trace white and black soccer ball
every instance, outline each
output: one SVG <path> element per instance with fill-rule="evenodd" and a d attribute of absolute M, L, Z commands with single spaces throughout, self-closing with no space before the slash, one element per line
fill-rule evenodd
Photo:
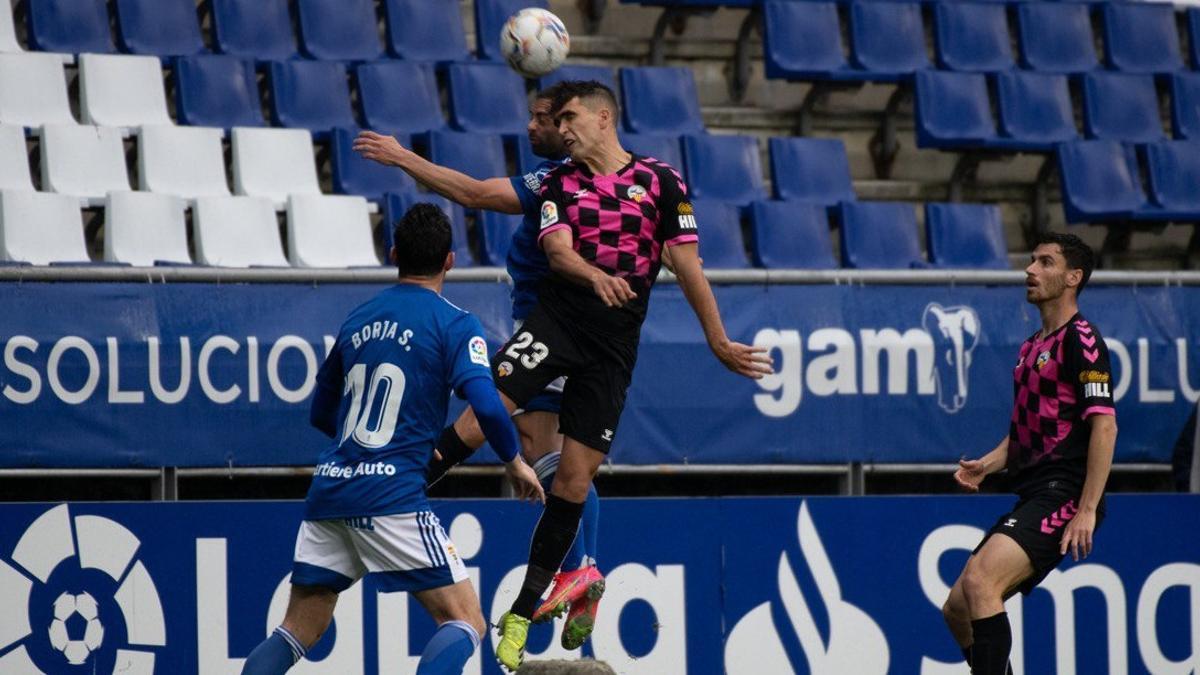
<path fill-rule="evenodd" d="M 548 74 L 562 64 L 568 54 L 570 46 L 570 37 L 562 21 L 554 14 L 544 9 L 536 8 L 525 8 L 510 17 L 501 30 L 500 41 L 501 52 L 510 66 L 519 74 L 527 78 L 535 78 Z"/>
<path fill-rule="evenodd" d="M 97 602 L 89 593 L 72 594 L 64 592 L 54 601 L 54 617 L 49 626 L 49 638 L 51 646 L 63 654 L 70 665 L 83 665 L 90 655 L 102 645 L 105 630 L 99 619 Z M 72 621 L 72 624 L 82 624 L 82 631 L 79 625 L 67 625 L 77 614 L 82 621 Z"/>

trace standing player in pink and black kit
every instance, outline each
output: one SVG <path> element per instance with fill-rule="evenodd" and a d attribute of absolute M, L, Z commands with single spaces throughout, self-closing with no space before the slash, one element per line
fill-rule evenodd
<path fill-rule="evenodd" d="M 1042 328 L 1023 343 L 1014 372 L 1014 406 L 1008 436 L 979 460 L 961 460 L 955 478 L 964 489 L 975 491 L 987 475 L 1006 468 L 1019 499 L 1011 512 L 1000 517 L 968 561 L 943 607 L 944 618 L 975 675 L 1003 675 L 1010 670 L 1008 663 L 1013 636 L 1003 602 L 1018 591 L 1028 594 L 1070 551 L 1076 561 L 1091 554 L 1094 532 L 1105 516 L 1104 491 L 1113 458 L 1117 429 L 1112 395 L 1109 353 L 1098 329 L 1080 314 L 1076 303 L 1094 268 L 1094 253 L 1075 235 L 1047 234 L 1041 237 L 1026 271 L 1026 298 L 1041 312 Z"/>

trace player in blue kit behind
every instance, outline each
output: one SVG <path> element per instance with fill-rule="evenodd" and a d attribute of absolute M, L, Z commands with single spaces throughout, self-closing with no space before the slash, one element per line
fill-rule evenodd
<path fill-rule="evenodd" d="M 460 674 L 486 627 L 478 599 L 464 565 L 430 507 L 425 491 L 426 471 L 446 416 L 451 389 L 469 401 L 491 445 L 504 462 L 509 479 L 518 497 L 542 501 L 545 496 L 533 470 L 520 458 L 518 438 L 493 383 L 483 329 L 477 319 L 440 296 L 446 272 L 454 266 L 449 222 L 437 206 L 418 203 L 396 224 L 391 258 L 398 268 L 399 282 L 351 312 L 319 373 L 311 413 L 312 424 L 335 440 L 320 454 L 295 547 L 291 596 L 283 623 L 248 656 L 242 675 L 286 673 L 319 639 L 331 621 L 339 593 L 367 574 L 375 574 L 382 590 L 411 592 L 440 626 L 423 651 L 417 672 L 422 675 Z"/>

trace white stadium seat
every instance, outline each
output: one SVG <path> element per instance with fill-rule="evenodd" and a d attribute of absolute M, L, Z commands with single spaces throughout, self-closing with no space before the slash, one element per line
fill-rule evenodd
<path fill-rule="evenodd" d="M 48 124 L 77 124 L 70 108 L 67 82 L 60 54 L 27 52 L 22 54 L 0 54 L 0 124 L 5 124 L 36 128 Z"/>
<path fill-rule="evenodd" d="M 299 194 L 321 195 L 310 131 L 301 129 L 257 128 L 235 127 L 232 131 L 232 152 L 234 188 L 238 195 L 261 196 L 271 199 L 276 209 L 282 210 L 286 205 L 289 195 Z"/>
<path fill-rule="evenodd" d="M 269 199 L 258 197 L 201 197 L 196 200 L 194 212 L 194 238 L 196 262 L 203 265 L 234 267 L 265 266 L 289 266 L 284 253 L 274 206 Z"/>
<path fill-rule="evenodd" d="M 0 194 L 0 259 L 42 265 L 54 262 L 88 262 L 89 258 L 86 247 L 82 217 L 78 200 L 68 196 L 28 191 L 2 190 Z"/>
<path fill-rule="evenodd" d="M 4 125 L 0 125 L 0 189 L 34 191 L 28 158 L 25 133 L 23 127 Z"/>
<path fill-rule="evenodd" d="M 216 128 L 175 126 L 147 125 L 140 129 L 138 148 L 139 185 L 141 190 L 193 199 L 203 196 L 226 196 L 230 194 L 225 172 L 224 153 L 222 146 L 223 130 Z"/>
<path fill-rule="evenodd" d="M 108 192 L 130 190 L 125 160 L 124 147 L 119 129 L 109 127 L 48 125 L 42 129 L 41 152 L 42 184 L 43 190 L 79 197 L 97 205 L 103 202 Z"/>
<path fill-rule="evenodd" d="M 121 127 L 137 127 L 145 124 L 160 125 L 173 125 L 168 112 L 160 59 L 152 56 L 84 54 L 79 57 L 80 89 L 80 104 L 83 121 L 87 124 Z"/>
<path fill-rule="evenodd" d="M 293 195 L 288 199 L 287 212 L 289 258 L 295 267 L 331 267 L 376 266 L 380 264 L 375 251 L 367 200 L 358 196 Z"/>
<path fill-rule="evenodd" d="M 10 2 L 4 2 L 0 8 L 0 53 L 23 53 L 24 51 L 17 38 L 13 17 L 12 7 Z"/>
<path fill-rule="evenodd" d="M 191 263 L 187 244 L 186 201 L 178 197 L 144 192 L 110 192 L 105 203 L 104 261 L 128 263 L 137 266 L 153 266 L 156 261 Z"/>

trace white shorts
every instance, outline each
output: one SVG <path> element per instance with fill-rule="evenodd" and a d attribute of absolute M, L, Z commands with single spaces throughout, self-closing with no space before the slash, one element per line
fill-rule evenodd
<path fill-rule="evenodd" d="M 302 522 L 297 537 L 291 582 L 298 585 L 322 586 L 340 593 L 366 574 L 374 574 L 381 591 L 418 591 L 450 585 L 469 578 L 465 566 L 434 513 L 423 511 L 404 514 Z"/>

